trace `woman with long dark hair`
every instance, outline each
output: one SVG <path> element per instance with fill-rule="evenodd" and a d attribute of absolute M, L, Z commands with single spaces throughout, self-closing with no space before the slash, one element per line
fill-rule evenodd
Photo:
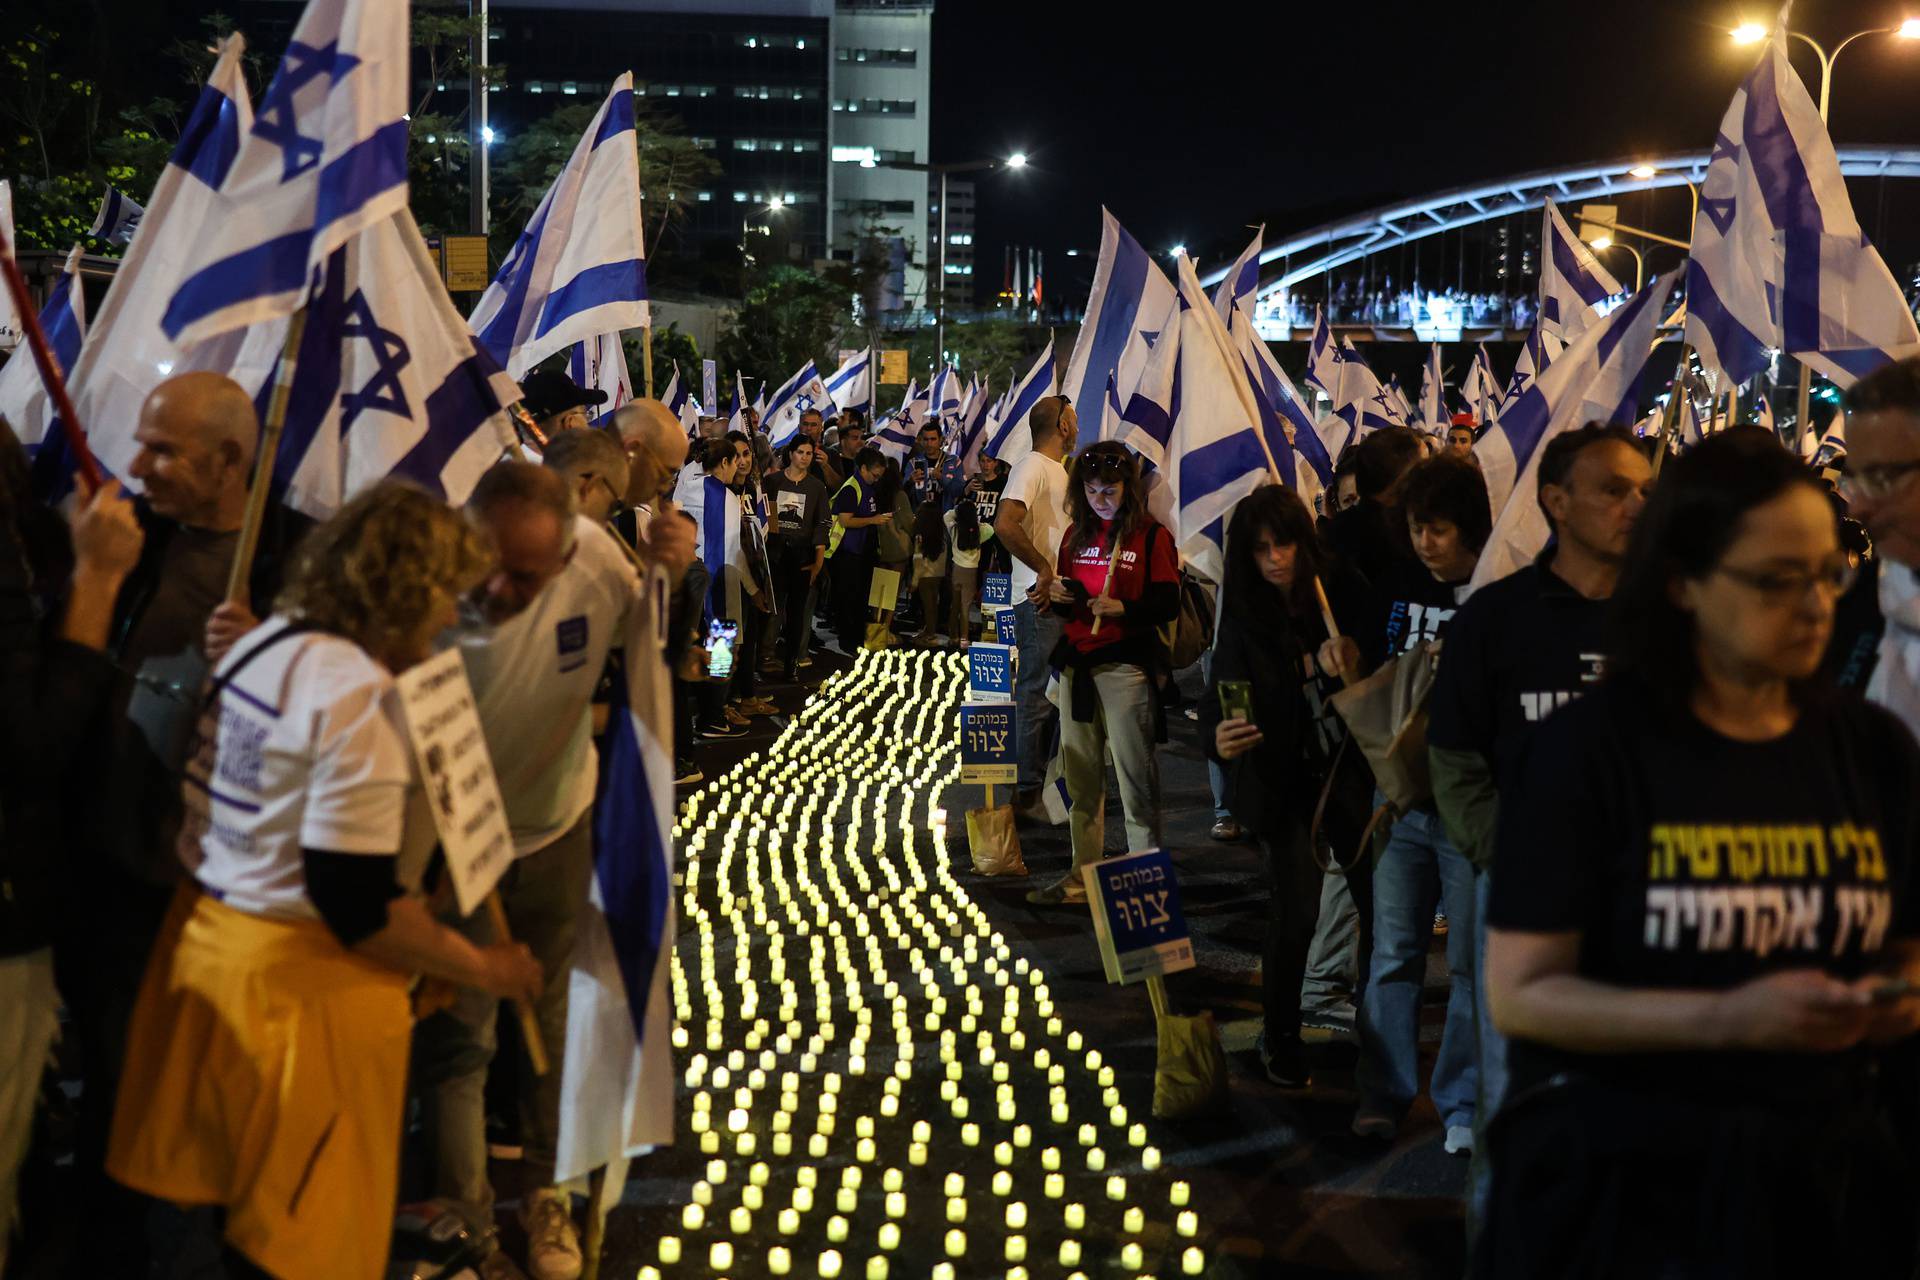
<path fill-rule="evenodd" d="M 952 642 L 964 652 L 971 641 L 971 619 L 978 588 L 983 551 L 992 537 L 991 525 L 983 524 L 973 501 L 964 497 L 943 516 L 949 546 L 950 614 L 948 633 Z"/>
<path fill-rule="evenodd" d="M 1489 1131 L 1494 1185 L 1474 1264 L 1479 1276 L 1912 1276 L 1915 1258 L 1915 1149 L 1888 1118 L 1913 1085 L 1887 1069 L 1886 1049 L 1920 1031 L 1920 950 L 1913 869 L 1920 832 L 1920 750 L 1894 717 L 1814 679 L 1852 569 L 1837 537 L 1833 511 L 1814 479 L 1767 431 L 1737 427 L 1710 437 L 1668 466 L 1640 520 L 1612 605 L 1616 628 L 1606 680 L 1541 725 L 1497 835 L 1487 958 L 1490 1007 L 1511 1048 L 1508 1098 Z"/>
<path fill-rule="evenodd" d="M 1256 490 L 1237 505 L 1228 526 L 1222 611 L 1212 653 L 1209 693 L 1198 706 L 1204 739 L 1226 771 L 1228 809 L 1261 841 L 1271 887 L 1269 918 L 1263 951 L 1262 986 L 1265 1021 L 1259 1048 L 1263 1069 L 1272 1082 L 1286 1088 L 1306 1088 L 1311 1079 L 1299 1033 L 1302 980 L 1319 910 L 1323 874 L 1309 842 L 1312 814 L 1337 762 L 1343 786 L 1337 787 L 1326 832 L 1327 851 L 1351 859 L 1369 807 L 1371 776 L 1355 747 L 1342 748 L 1346 730 L 1329 702 L 1339 683 L 1319 663 L 1315 654 L 1329 637 L 1316 584 L 1324 584 L 1342 634 L 1368 633 L 1364 594 L 1351 572 L 1335 567 L 1317 535 L 1313 515 L 1292 491 L 1275 484 Z M 1346 872 L 1361 924 L 1360 954 L 1364 963 L 1371 941 L 1371 866 L 1365 859 Z M 1237 695 L 1244 684 L 1249 715 L 1225 715 L 1221 690 Z"/>
<path fill-rule="evenodd" d="M 1029 901 L 1044 905 L 1086 900 L 1080 869 L 1104 856 L 1105 765 L 1110 752 L 1119 782 L 1130 850 L 1158 847 L 1161 829 L 1159 772 L 1153 746 L 1165 736 L 1153 669 L 1158 657 L 1156 628 L 1176 617 L 1179 607 L 1178 555 L 1172 534 L 1148 514 L 1135 460 L 1124 445 L 1109 440 L 1089 446 L 1075 458 L 1067 486 L 1069 525 L 1058 551 L 1058 573 L 1049 590 L 1049 607 L 1063 621 L 1062 636 L 1051 662 L 1062 673 L 1061 758 L 1070 805 L 1072 865 L 1064 879 L 1029 894 Z"/>

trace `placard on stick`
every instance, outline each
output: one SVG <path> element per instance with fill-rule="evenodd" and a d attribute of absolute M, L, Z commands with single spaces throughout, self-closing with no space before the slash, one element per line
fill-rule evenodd
<path fill-rule="evenodd" d="M 1189 931 L 1182 912 L 1176 872 L 1166 851 L 1153 849 L 1089 864 L 1082 868 L 1099 949 L 1108 982 L 1126 984 L 1196 967 Z"/>
<path fill-rule="evenodd" d="M 459 649 L 450 649 L 408 670 L 396 680 L 414 754 L 451 875 L 461 914 L 471 914 L 485 899 L 514 860 L 514 849 L 503 803 Z"/>
<path fill-rule="evenodd" d="M 1011 785 L 1017 781 L 1017 762 L 1016 709 L 1012 703 L 968 703 L 961 706 L 961 783 L 969 785 Z"/>
<path fill-rule="evenodd" d="M 1015 693 L 1016 651 L 1012 646 L 980 642 L 968 648 L 968 700 L 974 702 L 1011 702 Z"/>
<path fill-rule="evenodd" d="M 876 568 L 872 575 L 868 603 L 870 607 L 886 611 L 893 611 L 898 603 L 901 575 L 897 570 Z"/>
<path fill-rule="evenodd" d="M 991 572 L 983 576 L 982 606 L 987 608 L 1002 607 L 1012 607 L 1012 574 Z"/>

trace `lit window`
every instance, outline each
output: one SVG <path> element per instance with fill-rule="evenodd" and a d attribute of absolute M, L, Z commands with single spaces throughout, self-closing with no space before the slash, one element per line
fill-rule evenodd
<path fill-rule="evenodd" d="M 735 191 L 733 194 L 733 200 L 736 202 L 744 202 L 747 198 L 747 193 L 743 191 Z"/>
<path fill-rule="evenodd" d="M 749 36 L 745 42 L 747 48 L 758 48 L 758 42 L 757 38 Z"/>
<path fill-rule="evenodd" d="M 682 91 L 681 86 L 667 86 L 665 96 L 672 98 L 681 96 Z"/>
<path fill-rule="evenodd" d="M 543 92 L 543 87 L 540 82 L 536 81 L 526 83 L 525 88 L 528 93 L 537 94 Z"/>
<path fill-rule="evenodd" d="M 804 50 L 806 47 L 806 42 L 804 38 L 797 38 L 795 42 L 795 48 L 798 50 Z"/>
<path fill-rule="evenodd" d="M 578 93 L 578 86 L 576 82 L 564 82 L 561 90 L 563 94 L 574 95 Z"/>
<path fill-rule="evenodd" d="M 697 201 L 703 203 L 711 201 L 712 193 L 705 191 L 700 191 L 696 197 Z"/>
<path fill-rule="evenodd" d="M 876 149 L 870 146 L 855 146 L 835 145 L 832 150 L 832 160 L 837 163 L 870 163 L 876 159 Z"/>

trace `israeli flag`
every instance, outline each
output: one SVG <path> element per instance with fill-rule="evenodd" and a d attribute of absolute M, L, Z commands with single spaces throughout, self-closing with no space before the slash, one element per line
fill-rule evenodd
<path fill-rule="evenodd" d="M 631 73 L 621 74 L 474 311 L 470 322 L 484 345 L 517 378 L 568 345 L 602 333 L 650 325 Z"/>
<path fill-rule="evenodd" d="M 1405 425 L 1405 414 L 1397 408 L 1394 398 L 1350 341 L 1333 335 L 1323 309 L 1317 309 L 1315 326 L 1309 348 L 1308 381 L 1321 388 L 1333 402 L 1333 414 L 1348 423 L 1353 438 L 1376 429 Z"/>
<path fill-rule="evenodd" d="M 1470 366 L 1461 392 L 1476 421 L 1483 426 L 1498 422 L 1501 400 L 1501 385 L 1493 371 L 1490 358 L 1483 343 L 1479 343 Z"/>
<path fill-rule="evenodd" d="M 1814 455 L 1814 465 L 1824 468 L 1835 464 L 1836 460 L 1845 457 L 1847 450 L 1844 414 L 1836 414 L 1832 419 L 1826 434 L 1822 437 Z"/>
<path fill-rule="evenodd" d="M 989 393 L 990 379 L 979 384 L 960 417 L 952 450 L 961 462 L 963 474 L 972 475 L 978 468 L 979 460 L 985 442 L 993 404 Z"/>
<path fill-rule="evenodd" d="M 147 202 L 145 218 L 114 275 L 88 341 L 70 370 L 69 389 L 95 455 L 109 472 L 126 477 L 139 448 L 133 437 L 146 396 L 167 376 L 190 369 L 210 369 L 232 375 L 250 394 L 259 390 L 278 355 L 285 331 L 285 318 L 265 323 L 259 333 L 229 334 L 196 346 L 190 356 L 163 330 L 164 311 L 208 239 L 207 232 L 222 204 L 217 192 L 231 171 L 253 118 L 242 67 L 245 41 L 236 33 L 226 38 L 178 141 Z M 239 360 L 242 347 L 255 353 L 244 367 Z"/>
<path fill-rule="evenodd" d="M 1177 294 L 1149 253 L 1103 207 L 1101 247 L 1086 311 L 1061 387 L 1083 421 L 1083 434 L 1095 427 L 1094 409 L 1103 404 L 1108 372 L 1113 372 L 1119 398 L 1124 404 L 1139 383 L 1156 336 L 1172 321 Z"/>
<path fill-rule="evenodd" d="M 1786 15 L 1784 9 L 1765 54 L 1733 99 L 1715 139 L 1701 193 L 1688 267 L 1686 337 L 1708 366 L 1743 384 L 1767 366 L 1770 350 L 1784 350 L 1843 387 L 1920 344 L 1920 332 L 1896 281 L 1857 223 L 1829 135 L 1808 93 L 1788 63 Z"/>
<path fill-rule="evenodd" d="M 928 418 L 945 424 L 958 414 L 961 407 L 961 391 L 957 372 L 951 364 L 946 364 L 935 376 L 928 391 Z"/>
<path fill-rule="evenodd" d="M 409 209 L 366 229 L 329 255 L 306 301 L 307 309 L 275 472 L 289 506 L 323 519 L 367 486 L 390 475 L 408 479 L 458 506 L 481 476 L 517 439 L 505 407 L 521 398 L 519 388 L 476 340 L 452 304 Z M 265 383 L 256 397 L 263 415 L 273 388 Z"/>
<path fill-rule="evenodd" d="M 1540 305 L 1538 325 L 1544 332 L 1569 342 L 1597 315 L 1597 306 L 1622 290 L 1589 248 L 1576 237 L 1552 200 L 1545 200 L 1544 223 L 1541 240 Z"/>
<path fill-rule="evenodd" d="M 22 323 L 16 311 L 9 291 L 0 288 L 0 351 L 10 351 L 25 337 Z M 10 183 L 0 178 L 0 233 L 4 233 L 5 243 L 17 249 L 12 212 L 12 197 Z"/>
<path fill-rule="evenodd" d="M 872 370 L 873 352 L 871 348 L 865 348 L 848 357 L 825 383 L 834 407 L 843 410 L 866 405 L 872 398 Z"/>
<path fill-rule="evenodd" d="M 1665 302 L 1680 275 L 1677 267 L 1588 327 L 1500 422 L 1485 432 L 1475 447 L 1489 486 L 1496 522 L 1470 582 L 1475 589 L 1529 564 L 1546 544 L 1549 531 L 1537 501 L 1537 466 L 1541 446 L 1552 437 L 1592 421 L 1630 425 L 1638 417 L 1638 384 L 1648 361 Z"/>
<path fill-rule="evenodd" d="M 1181 555 L 1195 571 L 1217 583 L 1224 580 L 1222 529 L 1233 508 L 1249 492 L 1293 472 L 1291 451 L 1279 458 L 1270 452 L 1264 419 L 1273 418 L 1271 407 L 1264 405 L 1234 341 L 1202 287 L 1190 259 L 1183 253 L 1177 259 L 1178 296 L 1173 329 L 1162 333 L 1155 345 L 1155 379 L 1171 392 L 1163 405 L 1170 428 L 1160 469 L 1171 492 L 1172 526 Z"/>
<path fill-rule="evenodd" d="M 911 444 L 911 438 L 931 417 L 932 387 L 921 389 L 914 383 L 910 383 L 900 408 L 895 416 L 895 424 L 907 433 Z"/>
<path fill-rule="evenodd" d="M 723 618 L 747 623 L 742 613 L 742 585 L 750 569 L 742 539 L 742 508 L 739 494 L 694 464 L 683 469 L 673 500 L 695 521 L 697 551 L 710 576 L 704 619 Z"/>
<path fill-rule="evenodd" d="M 913 450 L 916 438 L 916 430 L 907 425 L 908 419 L 903 412 L 880 421 L 868 442 L 890 460 L 903 465 Z"/>
<path fill-rule="evenodd" d="M 38 456 L 51 439 L 55 447 L 44 451 L 65 456 L 64 433 L 56 434 L 56 412 L 32 353 L 23 350 L 0 367 L 0 417 L 7 421 L 30 456 Z M 83 249 L 77 243 L 70 251 L 61 276 L 51 290 L 37 317 L 55 362 L 62 372 L 72 369 L 80 353 L 87 328 L 84 296 L 78 271 Z M 36 489 L 44 499 L 65 493 L 78 460 L 70 460 L 41 483 L 36 465 Z"/>
<path fill-rule="evenodd" d="M 1445 403 L 1444 377 L 1439 343 L 1431 344 L 1428 359 L 1423 367 L 1420 395 L 1420 422 L 1429 431 L 1443 432 L 1451 422 Z"/>
<path fill-rule="evenodd" d="M 166 334 L 184 348 L 219 333 L 288 315 L 305 300 L 311 280 L 347 240 L 407 208 L 407 92 L 411 61 L 407 5 L 389 0 L 310 0 L 198 234 L 192 237 L 186 267 L 161 320 Z"/>
<path fill-rule="evenodd" d="M 1564 346 L 1561 340 L 1546 332 L 1537 319 L 1524 342 L 1496 415 L 1506 412 L 1548 367 Z"/>
<path fill-rule="evenodd" d="M 563 1184 L 610 1165 L 610 1175 L 623 1175 L 625 1160 L 674 1141 L 674 1075 L 669 978 L 676 930 L 672 827 L 674 804 L 672 688 L 662 653 L 666 639 L 669 587 L 663 571 L 655 567 L 643 583 L 627 631 L 624 687 L 617 681 L 594 811 L 594 873 L 578 924 L 568 988 L 568 1017 L 561 1078 L 555 1178 Z"/>
<path fill-rule="evenodd" d="M 145 208 L 111 186 L 107 185 L 94 223 L 89 232 L 90 237 L 107 244 L 124 246 L 130 243 L 145 212 Z"/>
<path fill-rule="evenodd" d="M 729 404 L 726 428 L 728 432 L 745 430 L 744 412 L 749 405 L 745 395 L 742 375 L 736 370 L 736 381 Z"/>
<path fill-rule="evenodd" d="M 597 426 L 616 410 L 633 399 L 630 376 L 620 333 L 612 332 L 575 344 L 569 355 L 568 376 L 579 385 L 604 392 L 607 397 L 593 421 Z"/>
<path fill-rule="evenodd" d="M 1015 383 L 998 423 L 981 451 L 1009 468 L 1033 450 L 1029 415 L 1040 400 L 1054 393 L 1055 359 L 1052 338 L 1019 381 Z"/>
<path fill-rule="evenodd" d="M 661 392 L 659 398 L 661 403 L 677 416 L 689 393 L 682 385 L 677 364 L 673 364 L 669 380 Z"/>
<path fill-rule="evenodd" d="M 774 449 L 784 448 L 798 433 L 802 413 L 809 409 L 822 410 L 833 403 L 831 392 L 819 374 L 813 361 L 809 360 L 771 395 L 761 425 Z"/>
<path fill-rule="evenodd" d="M 1413 408 L 1404 393 L 1397 380 L 1397 374 L 1390 374 L 1387 386 L 1387 402 L 1394 414 L 1404 423 L 1411 423 L 1413 419 Z"/>
<path fill-rule="evenodd" d="M 1256 230 L 1252 240 L 1230 267 L 1215 288 L 1212 301 L 1223 322 L 1231 328 L 1233 324 L 1233 313 L 1236 307 L 1250 317 L 1254 309 L 1254 300 L 1259 281 L 1260 255 L 1262 251 L 1264 229 L 1263 225 Z"/>

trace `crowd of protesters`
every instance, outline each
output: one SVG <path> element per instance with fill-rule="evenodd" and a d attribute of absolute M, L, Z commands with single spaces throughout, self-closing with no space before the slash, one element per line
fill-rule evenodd
<path fill-rule="evenodd" d="M 1844 475 L 1814 471 L 1759 428 L 1726 429 L 1678 455 L 1599 423 L 1552 437 L 1536 461 L 1538 501 L 1554 536 L 1533 565 L 1476 585 L 1494 517 L 1467 420 L 1434 439 L 1400 427 L 1360 438 L 1312 500 L 1276 483 L 1246 496 L 1228 517 L 1220 583 L 1200 583 L 1154 506 L 1154 479 L 1124 444 L 1081 440 L 1075 408 L 1056 395 L 1032 407 L 1015 464 L 956 458 L 938 421 L 884 450 L 860 413 L 807 411 L 777 449 L 752 415 L 686 428 L 662 403 L 638 399 L 592 421 L 600 396 L 551 371 L 526 380 L 538 454 L 498 461 L 459 509 L 397 481 L 378 484 L 314 527 L 278 511 L 244 580 L 230 584 L 258 428 L 248 397 L 212 373 L 170 378 L 142 410 L 134 501 L 110 482 L 56 510 L 34 498 L 20 446 L 0 436 L 0 1266 L 61 1010 L 79 1061 L 72 1179 L 90 1209 L 70 1248 L 75 1276 L 157 1275 L 196 1236 L 219 1242 L 228 1276 L 376 1276 L 387 1258 L 409 1114 L 431 1192 L 473 1227 L 481 1276 L 574 1280 L 583 1264 L 572 1198 L 553 1178 L 560 1080 L 497 1061 L 500 1001 L 525 1000 L 545 1044 L 563 1046 L 577 921 L 590 892 L 601 689 L 624 662 L 664 662 L 673 678 L 677 781 L 700 780 L 705 750 L 748 733 L 812 667 L 893 645 L 965 651 L 994 619 L 979 603 L 987 574 L 1009 575 L 1019 717 L 1019 818 L 1044 822 L 1056 777 L 1073 854 L 1069 873 L 1027 894 L 1037 907 L 1083 903 L 1081 869 L 1105 856 L 1109 767 L 1131 850 L 1159 846 L 1168 816 L 1159 771 L 1177 664 L 1205 673 L 1195 714 L 1214 780 L 1215 839 L 1255 838 L 1271 888 L 1262 961 L 1261 1073 L 1281 1090 L 1316 1091 L 1303 1025 L 1340 1028 L 1359 1044 L 1354 1135 L 1391 1141 L 1425 1090 L 1451 1153 L 1472 1156 L 1468 1213 L 1477 1275 L 1912 1274 L 1920 1142 L 1920 746 L 1920 360 L 1852 387 Z M 395 676 L 448 648 L 465 659 L 515 854 L 498 892 L 512 941 L 454 909 L 396 706 Z M 498 1245 L 488 1122 L 506 1097 L 523 1154 L 518 1257 Z M 1349 729 L 1379 687 L 1422 690 L 1385 755 Z M 1423 1071 L 1418 1018 L 1439 918 L 1449 985 L 1437 1057 Z M 655 621 L 641 581 L 657 567 L 667 578 L 663 650 L 626 643 Z M 1174 657 L 1197 622 L 1206 650 Z"/>

